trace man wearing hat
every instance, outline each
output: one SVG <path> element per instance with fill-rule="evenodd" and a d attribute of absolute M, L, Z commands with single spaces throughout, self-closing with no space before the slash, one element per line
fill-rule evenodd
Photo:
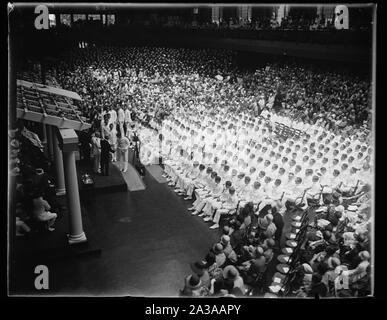
<path fill-rule="evenodd" d="M 99 132 L 95 132 L 92 136 L 92 140 L 91 138 L 92 144 L 92 154 L 94 158 L 93 162 L 94 166 L 93 164 L 94 173 L 100 173 L 101 171 L 100 167 L 101 151 L 101 143 L 100 134 Z"/>
<path fill-rule="evenodd" d="M 237 261 L 237 255 L 231 245 L 230 240 L 231 242 L 230 236 L 226 235 L 222 235 L 220 243 L 221 243 L 223 247 L 223 251 L 227 258 L 231 263 L 236 263 Z"/>
<path fill-rule="evenodd" d="M 111 153 L 115 153 L 115 151 L 109 143 L 110 136 L 107 132 L 107 134 L 105 134 L 105 138 L 101 140 L 100 144 L 101 146 L 101 158 L 100 163 L 101 161 L 101 174 L 107 176 L 109 175 L 110 154 Z"/>
<path fill-rule="evenodd" d="M 198 261 L 190 264 L 191 269 L 199 278 L 201 282 L 205 287 L 210 288 L 211 284 L 211 280 L 209 274 L 207 270 L 207 265 L 206 261 Z"/>
<path fill-rule="evenodd" d="M 245 287 L 244 282 L 242 277 L 239 274 L 238 270 L 235 266 L 231 265 L 229 265 L 225 267 L 223 271 L 223 278 L 226 279 L 232 280 L 234 284 L 234 288 L 240 288 L 244 293 Z"/>
<path fill-rule="evenodd" d="M 222 249 L 224 249 L 222 244 L 220 243 L 216 243 L 212 248 L 212 252 L 214 253 L 215 257 L 215 261 L 218 267 L 223 267 L 226 261 L 226 256 Z"/>
<path fill-rule="evenodd" d="M 205 286 L 202 283 L 199 276 L 195 274 L 193 274 L 185 278 L 185 284 L 184 288 L 181 292 L 181 295 L 186 296 L 191 296 L 195 297 L 204 296 L 208 296 L 209 294 L 209 289 Z"/>
<path fill-rule="evenodd" d="M 370 253 L 367 251 L 361 251 L 358 255 L 360 259 L 360 262 L 355 269 L 349 270 L 346 273 L 347 276 L 349 276 L 350 282 L 352 285 L 357 282 L 361 279 L 366 276 L 369 271 L 370 262 Z"/>
<path fill-rule="evenodd" d="M 256 257 L 250 261 L 245 263 L 244 267 L 247 268 L 246 277 L 246 283 L 249 284 L 253 285 L 259 289 L 262 289 L 265 285 L 266 281 L 265 277 L 265 273 L 267 269 L 266 259 L 265 257 L 262 251 L 262 253 L 258 253 Z"/>

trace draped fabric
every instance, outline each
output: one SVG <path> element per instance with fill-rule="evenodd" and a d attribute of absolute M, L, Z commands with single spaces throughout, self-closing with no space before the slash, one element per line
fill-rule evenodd
<path fill-rule="evenodd" d="M 43 151 L 43 146 L 40 140 L 38 135 L 24 127 L 21 133 L 24 137 L 28 139 L 33 145 L 37 147 L 42 151 Z"/>

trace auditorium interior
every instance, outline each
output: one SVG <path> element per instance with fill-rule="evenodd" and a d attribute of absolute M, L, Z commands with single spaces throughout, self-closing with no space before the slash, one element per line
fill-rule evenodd
<path fill-rule="evenodd" d="M 375 23 L 376 8 L 372 5 L 348 6 L 348 27 L 337 29 L 335 5 L 325 5 L 169 5 L 47 4 L 48 28 L 36 28 L 37 13 L 33 4 L 15 5 L 9 15 L 8 204 L 8 294 L 12 296 L 92 296 L 309 298 L 314 297 L 364 297 L 373 295 L 374 241 L 374 215 Z M 36 286 L 36 265 L 49 269 L 49 289 Z"/>

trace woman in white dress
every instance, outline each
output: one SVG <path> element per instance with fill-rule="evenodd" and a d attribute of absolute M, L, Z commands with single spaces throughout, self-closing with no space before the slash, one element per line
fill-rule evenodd
<path fill-rule="evenodd" d="M 50 212 L 51 208 L 51 207 L 45 199 L 44 201 L 41 191 L 36 191 L 33 198 L 33 214 L 34 218 L 38 221 L 44 222 L 47 230 L 51 231 L 55 230 L 53 226 L 57 217 L 57 213 Z"/>
<path fill-rule="evenodd" d="M 118 145 L 117 143 L 118 156 L 118 160 L 120 163 L 123 162 L 123 168 L 121 168 L 122 173 L 123 172 L 126 172 L 128 167 L 128 151 L 130 144 L 130 143 L 129 139 L 121 134 L 121 132 L 120 131 L 117 135 L 117 139 Z"/>
<path fill-rule="evenodd" d="M 114 150 L 118 149 L 117 148 L 117 134 L 116 127 L 111 123 L 109 126 L 109 142 L 113 149 Z M 112 160 L 113 162 L 117 161 L 117 158 L 116 153 L 112 153 Z"/>
<path fill-rule="evenodd" d="M 100 173 L 100 156 L 101 158 L 100 134 L 99 132 L 95 132 L 92 136 L 91 140 L 92 144 L 92 156 L 94 160 L 93 161 L 93 169 L 94 173 Z"/>

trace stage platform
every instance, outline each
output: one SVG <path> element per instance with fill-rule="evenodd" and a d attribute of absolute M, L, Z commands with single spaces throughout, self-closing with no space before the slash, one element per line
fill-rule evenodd
<path fill-rule="evenodd" d="M 128 166 L 128 167 L 126 172 L 122 172 L 121 174 L 126 183 L 127 187 L 130 192 L 137 191 L 141 191 L 146 189 L 146 187 L 141 177 L 137 171 L 129 161 Z M 119 169 L 123 166 L 123 163 L 115 162 L 113 166 Z"/>
<path fill-rule="evenodd" d="M 76 164 L 77 168 L 78 182 L 80 194 L 82 196 L 84 195 L 95 194 L 113 192 L 127 191 L 128 187 L 122 174 L 118 168 L 110 162 L 109 172 L 109 176 L 104 176 L 100 174 L 94 174 L 91 164 L 86 164 L 81 161 L 77 161 Z M 81 178 L 84 173 L 89 174 L 93 178 L 94 182 L 94 186 L 86 186 L 82 183 Z"/>

